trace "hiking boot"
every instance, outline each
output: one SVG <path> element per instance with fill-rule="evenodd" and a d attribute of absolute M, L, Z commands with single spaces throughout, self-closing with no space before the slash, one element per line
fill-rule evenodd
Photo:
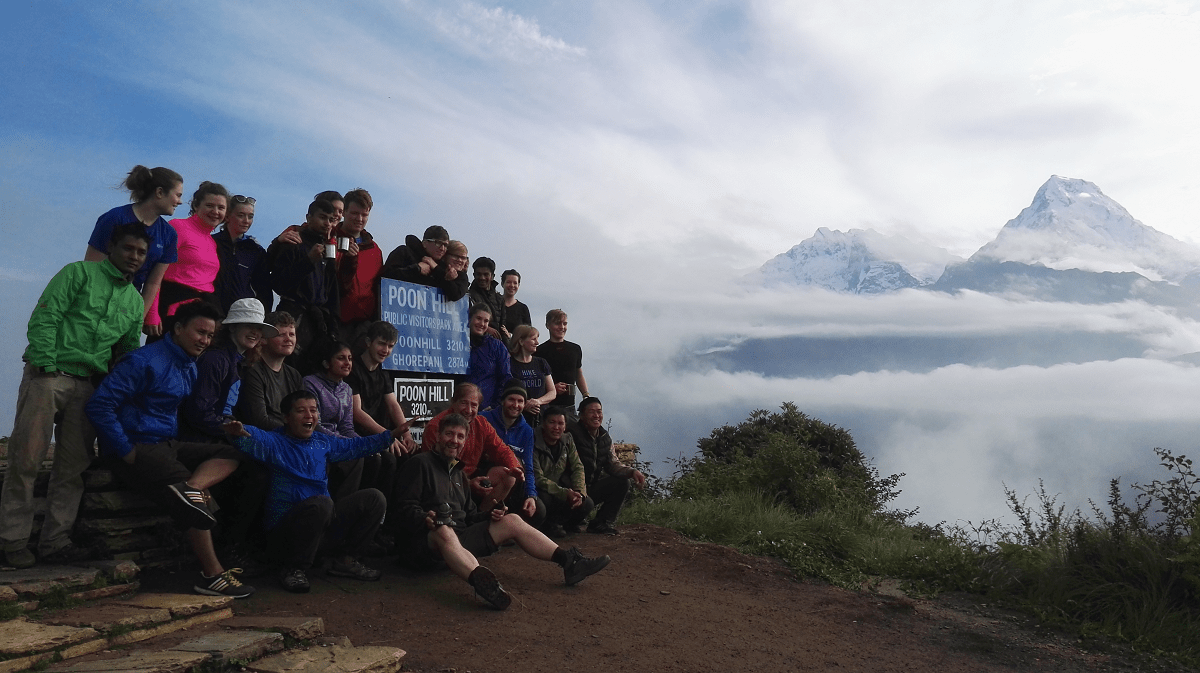
<path fill-rule="evenodd" d="M 469 582 L 475 590 L 477 597 L 482 599 L 497 610 L 506 610 L 511 603 L 511 597 L 503 588 L 493 573 L 485 567 L 479 565 L 470 575 Z"/>
<path fill-rule="evenodd" d="M 580 533 L 582 530 L 579 524 L 565 524 L 561 527 L 566 534 L 571 535 Z"/>
<path fill-rule="evenodd" d="M 29 549 L 24 547 L 18 550 L 4 552 L 4 564 L 17 569 L 25 569 L 34 566 L 36 562 L 36 557 Z"/>
<path fill-rule="evenodd" d="M 206 497 L 202 491 L 190 487 L 184 481 L 167 487 L 169 493 L 175 497 L 175 514 L 177 518 L 192 528 L 203 530 L 210 530 L 216 525 L 216 519 L 207 506 Z"/>
<path fill-rule="evenodd" d="M 552 540 L 556 540 L 564 538 L 567 534 L 562 525 L 554 524 L 547 524 L 543 529 L 544 534 Z"/>
<path fill-rule="evenodd" d="M 217 596 L 227 596 L 235 598 L 247 598 L 255 592 L 254 587 L 242 583 L 233 575 L 242 573 L 242 568 L 231 568 L 213 577 L 206 576 L 201 572 L 197 581 L 193 588 L 198 594 Z"/>
<path fill-rule="evenodd" d="M 327 572 L 330 576 L 347 577 L 363 581 L 378 581 L 382 575 L 381 571 L 367 567 L 358 560 L 354 560 L 349 563 L 342 563 L 334 560 Z"/>
<path fill-rule="evenodd" d="M 567 551 L 569 558 L 563 569 L 566 586 L 572 586 L 577 584 L 587 577 L 604 569 L 611 561 L 610 557 L 606 555 L 594 558 L 585 557 L 576 547 Z"/>
<path fill-rule="evenodd" d="M 587 532 L 592 534 L 613 535 L 611 536 L 619 535 L 619 531 L 611 522 L 605 521 L 593 521 L 587 528 Z"/>
<path fill-rule="evenodd" d="M 54 565 L 68 565 L 89 559 L 92 555 L 92 550 L 89 548 L 77 546 L 69 542 L 67 545 L 51 553 L 42 556 L 41 559 L 43 563 Z"/>
<path fill-rule="evenodd" d="M 304 570 L 297 568 L 292 569 L 286 569 L 282 571 L 279 578 L 282 586 L 288 591 L 294 593 L 309 593 L 311 586 Z"/>

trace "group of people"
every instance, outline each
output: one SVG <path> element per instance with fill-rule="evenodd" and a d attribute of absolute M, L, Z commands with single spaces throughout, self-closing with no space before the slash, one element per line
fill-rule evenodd
<path fill-rule="evenodd" d="M 644 486 L 644 474 L 616 459 L 599 400 L 589 394 L 579 345 L 566 341 L 567 314 L 555 308 L 545 316 L 550 340 L 539 345 L 528 307 L 515 298 L 522 278 L 511 268 L 495 280 L 495 262 L 478 257 L 467 282 L 468 251 L 439 225 L 409 237 L 386 257 L 366 228 L 373 201 L 365 189 L 317 193 L 301 225 L 286 228 L 266 249 L 249 236 L 256 200 L 204 181 L 191 197 L 189 218 L 165 221 L 183 201 L 183 179 L 171 169 L 136 166 L 124 180 L 133 202 L 99 216 L 82 262 L 69 263 L 49 282 L 31 316 L 6 477 L 0 495 L 0 551 L 7 566 L 77 562 L 94 552 L 70 539 L 94 445 L 123 482 L 164 506 L 185 531 L 201 569 L 193 587 L 198 593 L 246 597 L 255 590 L 238 576 L 251 555 L 265 552 L 288 591 L 309 591 L 308 571 L 323 557 L 329 574 L 371 582 L 381 574 L 361 561 L 372 552 L 390 553 L 412 568 L 449 567 L 493 607 L 504 610 L 511 600 L 493 573 L 477 561 L 512 540 L 528 555 L 560 565 L 569 586 L 604 568 L 609 557 L 590 558 L 555 541 L 582 530 L 610 535 L 631 485 Z M 398 339 L 397 327 L 378 319 L 382 277 L 439 288 L 451 302 L 469 296 L 470 359 L 466 376 L 458 376 L 450 407 L 430 420 L 418 445 L 394 392 L 393 373 L 383 367 Z M 37 468 L 48 452 L 52 434 L 56 439 L 45 518 L 34 553 L 30 549 Z"/>

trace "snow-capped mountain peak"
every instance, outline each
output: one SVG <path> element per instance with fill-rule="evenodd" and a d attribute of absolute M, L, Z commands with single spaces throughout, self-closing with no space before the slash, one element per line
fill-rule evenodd
<path fill-rule="evenodd" d="M 844 232 L 821 227 L 809 238 L 765 263 L 759 272 L 765 285 L 810 285 L 836 291 L 868 294 L 929 285 L 937 280 L 949 262 L 960 260 L 943 249 L 914 242 L 899 236 L 885 235 L 870 229 L 854 229 Z"/>
<path fill-rule="evenodd" d="M 984 246 L 972 256 L 971 261 L 1017 262 L 1027 264 L 1039 264 L 1052 269 L 1077 269 L 1096 272 L 1136 272 L 1150 279 L 1177 282 L 1200 265 L 1200 250 L 1139 222 L 1121 205 L 1107 196 L 1094 184 L 1085 180 L 1051 176 L 1037 192 L 1030 206 L 1005 225 L 994 240 Z"/>

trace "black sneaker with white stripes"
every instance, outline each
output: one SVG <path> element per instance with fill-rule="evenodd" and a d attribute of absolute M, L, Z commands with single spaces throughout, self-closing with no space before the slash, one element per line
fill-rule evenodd
<path fill-rule="evenodd" d="M 243 583 L 234 576 L 243 570 L 239 568 L 232 568 L 212 577 L 206 576 L 201 572 L 193 590 L 202 595 L 227 596 L 235 598 L 247 598 L 255 592 L 255 588 Z"/>
<path fill-rule="evenodd" d="M 208 507 L 205 495 L 202 491 L 191 487 L 184 481 L 167 487 L 168 492 L 174 497 L 173 515 L 182 522 L 186 523 L 189 527 L 204 530 L 210 530 L 216 525 L 216 519 Z"/>

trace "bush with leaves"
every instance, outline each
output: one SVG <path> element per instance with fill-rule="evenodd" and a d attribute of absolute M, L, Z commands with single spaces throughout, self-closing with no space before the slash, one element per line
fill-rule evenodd
<path fill-rule="evenodd" d="M 881 513 L 885 505 L 899 494 L 896 485 L 903 474 L 881 478 L 878 472 L 860 452 L 847 431 L 804 415 L 791 403 L 784 403 L 779 414 L 756 409 L 742 424 L 720 427 L 698 442 L 699 455 L 679 462 L 680 472 L 670 485 L 672 496 L 679 498 L 709 498 L 731 493 L 753 491 L 762 492 L 802 513 L 812 513 L 825 508 L 853 507 Z M 911 513 L 898 513 L 900 519 Z"/>

